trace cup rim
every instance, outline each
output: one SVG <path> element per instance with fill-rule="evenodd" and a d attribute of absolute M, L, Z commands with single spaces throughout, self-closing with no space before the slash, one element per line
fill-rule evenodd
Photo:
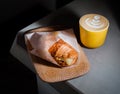
<path fill-rule="evenodd" d="M 79 26 L 80 26 L 86 30 L 90 32 L 100 32 L 108 29 L 110 25 L 109 20 L 105 17 L 104 16 L 99 14 L 92 13 L 90 14 L 86 14 L 82 16 L 79 20 Z M 107 24 L 106 27 L 99 30 L 89 30 L 88 28 L 84 28 L 86 27 L 81 24 L 81 20 L 84 16 L 88 15 L 99 15 L 103 17 L 107 20 Z"/>

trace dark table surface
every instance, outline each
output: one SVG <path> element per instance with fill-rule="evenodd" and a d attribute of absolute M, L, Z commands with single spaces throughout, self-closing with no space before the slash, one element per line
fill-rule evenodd
<path fill-rule="evenodd" d="M 95 49 L 88 49 L 83 47 L 83 49 L 85 52 L 90 62 L 91 66 L 89 73 L 81 77 L 74 79 L 66 81 L 67 85 L 73 88 L 78 92 L 82 92 L 86 94 L 119 94 L 120 92 L 120 77 L 119 73 L 120 69 L 120 55 L 119 51 L 120 45 L 119 43 L 120 39 L 120 33 L 118 21 L 113 14 L 113 12 L 106 2 L 104 2 L 101 0 L 96 1 L 94 0 L 78 0 L 69 4 L 62 9 L 34 23 L 35 24 L 31 27 L 32 26 L 27 27 L 27 29 L 33 28 L 34 27 L 51 25 L 60 24 L 68 24 L 68 23 L 72 26 L 78 25 L 77 21 L 78 21 L 81 16 L 87 13 L 98 13 L 105 16 L 109 19 L 110 23 L 110 26 L 106 41 L 104 45 L 99 48 Z M 6 64 L 8 65 L 8 70 L 4 71 L 3 73 L 5 77 L 5 80 L 2 82 L 4 87 L 8 86 L 9 87 L 4 90 L 12 90 L 12 92 L 15 85 L 16 86 L 20 85 L 20 87 L 22 87 L 21 83 L 16 84 L 18 80 L 17 79 L 20 77 L 15 78 L 11 78 L 14 77 L 16 77 L 17 73 L 17 72 L 11 71 L 12 69 L 17 68 L 12 66 L 10 69 L 10 62 Z M 26 74 L 23 76 L 27 78 L 30 78 L 25 76 L 25 75 L 29 75 L 29 76 L 34 78 L 32 72 L 28 70 L 23 68 L 23 69 Z M 5 56 L 3 60 L 2 58 L 2 62 L 6 63 L 8 60 L 5 60 L 6 57 Z M 13 79 L 15 79 L 15 81 L 14 86 L 13 85 L 12 83 L 13 81 Z M 10 75 L 8 78 L 8 74 L 7 76 L 4 74 L 7 74 L 10 73 Z M 14 76 L 10 76 L 12 72 Z M 12 87 L 10 89 L 10 84 L 12 84 Z M 21 89 L 15 88 L 19 91 Z M 4 83 L 4 82 L 7 83 L 8 80 L 8 84 L 5 84 Z M 18 69 L 20 71 L 19 69 L 21 65 L 21 63 Z M 19 72 L 18 71 L 19 74 L 24 72 Z M 23 79 L 21 82 L 24 82 Z M 19 81 L 22 79 L 20 78 L 19 80 Z M 26 27 L 25 29 L 22 30 L 26 30 Z M 14 61 L 13 59 L 12 63 Z M 15 66 L 17 65 L 15 64 L 14 64 Z M 69 18 L 68 16 L 69 14 Z M 30 76 L 29 74 L 30 72 Z"/>
<path fill-rule="evenodd" d="M 79 42 L 79 29 L 78 22 L 80 17 L 85 14 L 91 13 L 95 13 L 100 14 L 108 18 L 110 25 L 106 40 L 103 46 L 100 47 L 95 49 L 90 49 L 86 48 L 81 45 L 83 49 L 87 56 L 91 66 L 90 71 L 85 75 L 81 77 L 78 77 L 78 78 L 66 81 L 67 85 L 68 85 L 75 89 L 79 92 L 82 92 L 86 94 L 119 94 L 120 92 L 120 74 L 119 76 L 120 68 L 120 53 L 119 48 L 120 50 L 120 43 L 119 45 L 120 39 L 120 31 L 119 26 L 116 19 L 115 18 L 111 9 L 106 2 L 105 2 L 101 0 L 94 1 L 96 0 L 76 0 L 58 11 L 38 21 L 40 26 L 49 25 L 61 24 L 70 25 L 77 29 L 75 31 L 75 32 Z"/>

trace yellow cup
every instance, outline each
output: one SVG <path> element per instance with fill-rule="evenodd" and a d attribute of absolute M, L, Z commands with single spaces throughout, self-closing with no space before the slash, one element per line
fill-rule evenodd
<path fill-rule="evenodd" d="M 85 14 L 87 15 L 83 15 L 80 19 L 79 21 L 80 33 L 80 39 L 83 45 L 89 48 L 96 48 L 102 46 L 104 44 L 106 37 L 109 25 L 109 23 L 108 19 L 101 15 L 97 14 Z"/>

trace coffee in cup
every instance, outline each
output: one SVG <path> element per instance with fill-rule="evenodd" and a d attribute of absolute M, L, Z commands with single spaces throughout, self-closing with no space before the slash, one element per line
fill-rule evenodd
<path fill-rule="evenodd" d="M 85 14 L 87 15 L 83 15 L 80 19 L 79 21 L 80 33 L 80 39 L 83 45 L 89 48 L 95 48 L 99 47 L 104 44 L 106 37 L 109 25 L 109 23 L 108 19 L 101 15 L 97 14 Z"/>

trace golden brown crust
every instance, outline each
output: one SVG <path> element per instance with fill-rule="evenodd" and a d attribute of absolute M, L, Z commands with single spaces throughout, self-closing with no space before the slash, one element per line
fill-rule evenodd
<path fill-rule="evenodd" d="M 62 67 L 71 65 L 75 63 L 78 57 L 78 54 L 76 50 L 71 46 L 67 43 L 65 42 L 61 39 L 59 40 L 55 43 L 49 48 L 49 52 L 51 55 L 60 66 L 62 66 Z"/>

